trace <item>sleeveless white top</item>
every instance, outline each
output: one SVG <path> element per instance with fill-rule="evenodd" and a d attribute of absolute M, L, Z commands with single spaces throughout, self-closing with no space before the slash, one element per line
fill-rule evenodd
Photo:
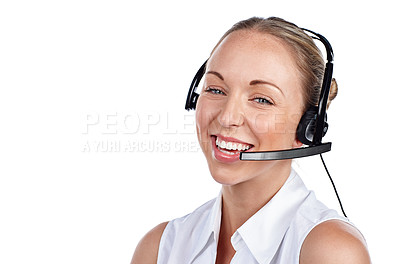
<path fill-rule="evenodd" d="M 244 223 L 231 237 L 231 243 L 236 252 L 230 263 L 235 264 L 262 264 L 271 263 L 292 264 L 299 263 L 299 257 L 302 244 L 309 232 L 317 225 L 327 220 L 336 219 L 348 222 L 347 218 L 342 217 L 334 210 L 329 209 L 316 198 L 314 193 L 308 190 L 296 172 L 293 170 L 285 183 L 275 196 L 262 208 Z M 210 264 L 215 263 L 216 257 L 221 217 L 221 192 L 218 197 L 206 203 L 190 214 L 169 222 L 164 231 L 160 241 L 157 264 Z"/>

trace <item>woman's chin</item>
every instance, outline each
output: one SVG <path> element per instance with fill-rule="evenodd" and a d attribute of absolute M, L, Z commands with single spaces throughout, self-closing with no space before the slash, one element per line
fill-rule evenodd
<path fill-rule="evenodd" d="M 217 174 L 212 174 L 213 179 L 218 183 L 222 185 L 231 186 L 235 185 L 241 182 L 242 182 L 242 180 L 235 177 L 225 175 Z"/>
<path fill-rule="evenodd" d="M 215 161 L 214 160 L 213 164 L 209 164 L 209 169 L 212 176 L 215 181 L 221 184 L 226 185 L 233 185 L 237 184 L 246 180 L 245 178 L 249 174 L 244 170 L 238 166 L 233 166 L 237 164 L 234 163 L 229 165 Z"/>

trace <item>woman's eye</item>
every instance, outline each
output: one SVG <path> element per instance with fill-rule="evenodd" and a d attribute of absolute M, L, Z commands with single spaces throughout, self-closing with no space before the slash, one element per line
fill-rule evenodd
<path fill-rule="evenodd" d="M 269 105 L 273 105 L 273 103 L 265 98 L 259 97 L 255 98 L 254 97 L 253 101 L 257 102 L 257 103 Z"/>
<path fill-rule="evenodd" d="M 207 87 L 205 91 L 209 93 L 215 94 L 219 94 L 224 95 L 226 94 L 221 90 L 216 88 L 211 87 Z"/>

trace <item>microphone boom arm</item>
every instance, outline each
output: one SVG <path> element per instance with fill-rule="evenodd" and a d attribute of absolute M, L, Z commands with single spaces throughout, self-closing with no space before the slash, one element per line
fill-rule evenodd
<path fill-rule="evenodd" d="M 298 148 L 285 150 L 272 151 L 252 152 L 240 152 L 240 160 L 245 161 L 259 161 L 274 160 L 278 160 L 298 158 L 310 156 L 327 152 L 331 150 L 331 142 L 326 142 L 328 143 L 323 143 L 315 146 L 311 146 L 302 148 Z"/>

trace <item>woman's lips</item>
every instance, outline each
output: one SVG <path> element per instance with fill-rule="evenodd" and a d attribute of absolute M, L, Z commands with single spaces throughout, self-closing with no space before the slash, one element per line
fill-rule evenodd
<path fill-rule="evenodd" d="M 226 163 L 232 163 L 238 161 L 240 158 L 240 152 L 249 150 L 253 145 L 244 142 L 230 137 L 226 137 L 219 135 L 211 135 L 213 150 L 213 155 L 218 161 Z"/>

